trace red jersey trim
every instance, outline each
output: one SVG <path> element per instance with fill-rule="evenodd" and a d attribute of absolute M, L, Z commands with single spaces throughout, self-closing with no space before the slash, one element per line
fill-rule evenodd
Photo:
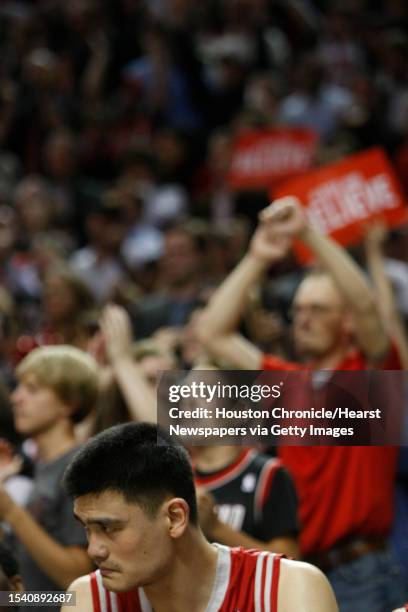
<path fill-rule="evenodd" d="M 227 466 L 222 470 L 213 474 L 206 476 L 195 475 L 196 485 L 208 487 L 209 489 L 223 485 L 237 477 L 239 474 L 243 472 L 250 463 L 256 453 L 251 449 L 245 449 L 234 462 Z"/>
<path fill-rule="evenodd" d="M 260 552 L 257 559 L 255 575 L 254 604 L 254 612 L 278 612 L 278 590 L 280 563 L 282 556 L 266 552 Z"/>
<path fill-rule="evenodd" d="M 101 610 L 99 592 L 95 571 L 90 575 L 91 591 L 92 595 L 93 607 L 94 612 L 102 612 Z"/>
<path fill-rule="evenodd" d="M 260 552 L 257 558 L 255 576 L 254 603 L 254 608 L 255 612 L 264 612 L 264 597 L 263 597 L 265 589 L 265 572 L 264 561 L 268 554 L 267 552 Z"/>
<path fill-rule="evenodd" d="M 103 585 L 102 578 L 98 569 L 90 575 L 93 606 L 93 612 L 125 612 L 127 611 L 138 612 L 142 611 L 137 596 L 137 602 L 130 593 L 125 593 L 118 595 L 117 593 L 107 590 Z"/>

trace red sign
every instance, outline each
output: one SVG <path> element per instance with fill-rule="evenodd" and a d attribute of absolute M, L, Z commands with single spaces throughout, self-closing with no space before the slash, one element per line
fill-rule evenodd
<path fill-rule="evenodd" d="M 394 170 L 384 151 L 380 148 L 373 148 L 346 158 L 340 161 L 312 171 L 304 175 L 285 182 L 272 191 L 272 198 L 278 198 L 289 195 L 297 196 L 304 206 L 309 222 L 322 233 L 330 235 L 343 245 L 350 245 L 359 242 L 362 237 L 362 227 L 367 221 L 380 218 L 392 226 L 398 225 L 408 220 L 407 202 Z M 311 259 L 311 252 L 300 243 L 295 249 L 301 262 L 305 262 Z"/>
<path fill-rule="evenodd" d="M 234 189 L 250 189 L 269 188 L 276 180 L 286 178 L 303 172 L 311 168 L 313 163 L 319 135 L 309 129 L 297 128 L 279 128 L 260 131 L 246 131 L 238 135 L 233 145 L 232 158 L 229 175 L 229 184 Z"/>

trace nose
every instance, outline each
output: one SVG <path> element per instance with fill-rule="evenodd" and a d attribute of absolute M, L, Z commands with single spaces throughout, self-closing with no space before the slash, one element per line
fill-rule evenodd
<path fill-rule="evenodd" d="M 308 309 L 304 309 L 302 308 L 297 311 L 295 316 L 294 319 L 294 323 L 295 327 L 299 328 L 303 328 L 308 326 L 310 321 L 310 312 Z"/>
<path fill-rule="evenodd" d="M 89 538 L 87 552 L 92 561 L 93 561 L 97 564 L 99 564 L 107 559 L 109 555 L 109 552 L 105 544 L 98 538 L 96 536 L 90 535 Z"/>
<path fill-rule="evenodd" d="M 18 403 L 21 399 L 22 395 L 22 393 L 20 385 L 18 385 L 15 390 L 11 393 L 10 398 L 12 403 L 14 404 Z"/>

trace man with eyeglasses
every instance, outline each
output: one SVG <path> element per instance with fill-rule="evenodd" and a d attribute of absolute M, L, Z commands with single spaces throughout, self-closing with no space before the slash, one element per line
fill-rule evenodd
<path fill-rule="evenodd" d="M 317 231 L 307 222 L 297 199 L 290 197 L 275 201 L 261 213 L 259 225 L 251 241 L 248 252 L 215 293 L 201 318 L 197 336 L 212 355 L 242 369 L 293 371 L 304 369 L 317 370 L 361 370 L 372 369 L 395 370 L 401 368 L 397 353 L 382 325 L 373 293 L 362 272 L 345 250 L 332 240 Z M 341 610 L 349 612 L 383 612 L 396 606 L 405 597 L 397 568 L 390 558 L 386 541 L 393 519 L 393 500 L 397 453 L 392 447 L 322 446 L 280 446 L 279 455 L 292 473 L 300 500 L 301 548 L 304 556 L 325 571 L 334 588 Z M 245 308 L 248 295 L 253 284 L 260 281 L 269 267 L 286 257 L 295 240 L 301 240 L 312 252 L 323 269 L 314 270 L 305 276 L 295 295 L 292 308 L 294 346 L 301 362 L 291 362 L 263 353 L 260 349 L 236 334 L 236 329 Z"/>

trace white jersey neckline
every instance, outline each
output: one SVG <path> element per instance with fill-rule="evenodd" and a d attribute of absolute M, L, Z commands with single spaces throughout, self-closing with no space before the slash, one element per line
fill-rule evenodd
<path fill-rule="evenodd" d="M 227 592 L 230 579 L 231 567 L 231 559 L 230 548 L 223 545 L 214 543 L 213 546 L 217 549 L 218 553 L 216 572 L 213 586 L 209 602 L 206 609 L 206 612 L 218 612 L 224 601 Z M 138 591 L 140 604 L 142 612 L 153 612 L 153 610 L 143 588 L 139 586 Z"/>

